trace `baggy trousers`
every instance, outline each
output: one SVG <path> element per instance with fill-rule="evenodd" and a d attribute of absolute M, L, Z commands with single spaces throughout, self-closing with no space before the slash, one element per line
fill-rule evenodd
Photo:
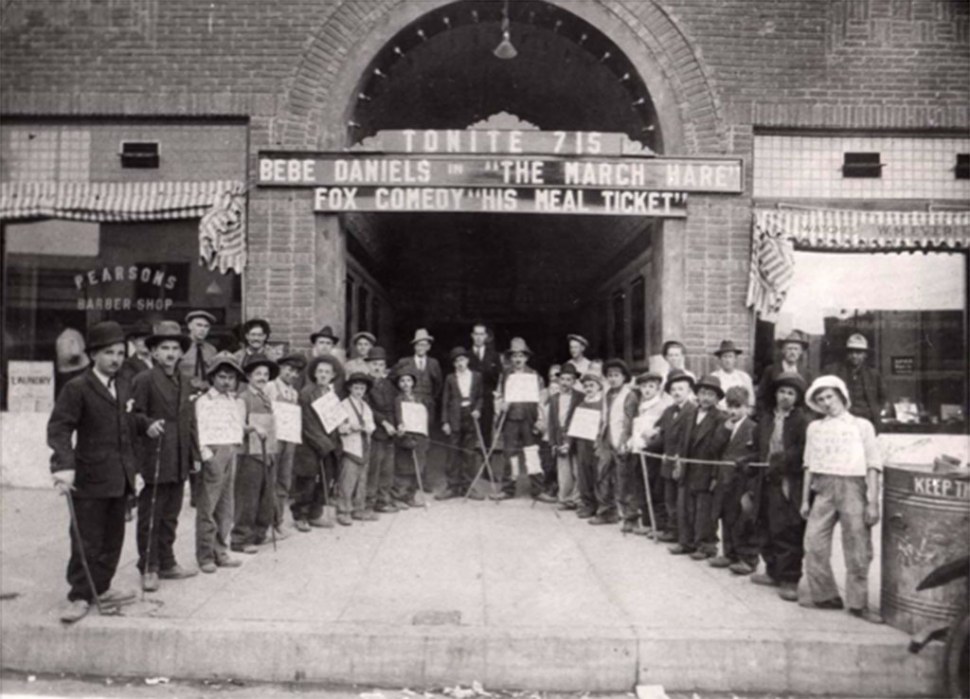
<path fill-rule="evenodd" d="M 300 475 L 294 476 L 293 491 L 293 501 L 291 505 L 291 511 L 294 521 L 319 519 L 322 515 L 324 505 L 327 501 L 327 494 L 324 489 L 330 487 L 330 483 L 336 476 L 336 458 L 332 452 L 321 458 L 317 457 L 318 472 L 310 476 Z"/>
<path fill-rule="evenodd" d="M 791 487 L 792 500 L 786 498 L 781 484 L 767 480 L 764 484 L 762 498 L 763 524 L 761 528 L 762 540 L 760 548 L 766 567 L 766 573 L 779 583 L 797 584 L 800 579 L 804 552 L 803 544 L 805 531 L 805 522 L 796 506 L 794 495 L 801 487 L 800 483 Z"/>
<path fill-rule="evenodd" d="M 395 464 L 394 443 L 391 439 L 381 440 L 375 439 L 371 441 L 367 479 L 367 488 L 366 507 L 372 509 L 378 505 L 389 505 L 393 499 L 392 492 L 394 481 Z"/>
<path fill-rule="evenodd" d="M 596 480 L 597 476 L 598 456 L 594 442 L 590 440 L 577 439 L 575 443 L 574 461 L 577 475 L 577 487 L 581 509 L 594 514 L 597 510 Z"/>
<path fill-rule="evenodd" d="M 101 595 L 109 589 L 120 559 L 124 541 L 127 495 L 111 498 L 79 498 L 71 494 L 78 525 L 76 531 L 72 523 L 70 528 L 71 544 L 71 554 L 67 568 L 67 580 L 70 586 L 68 597 L 69 601 L 82 600 L 93 602 L 95 595 Z M 95 589 L 92 594 L 81 560 L 81 552 L 77 539 L 80 538 L 86 560 L 90 569 Z"/>
<path fill-rule="evenodd" d="M 558 485 L 558 503 L 563 504 L 578 505 L 580 501 L 575 459 L 572 454 L 562 454 L 557 451 L 556 456 L 557 477 Z"/>
<path fill-rule="evenodd" d="M 231 536 L 231 545 L 236 547 L 264 542 L 268 530 L 273 524 L 275 518 L 276 500 L 276 471 L 275 460 L 270 456 L 268 464 L 253 456 L 242 455 L 238 458 L 234 489 L 235 501 L 235 521 Z"/>
<path fill-rule="evenodd" d="M 741 498 L 745 491 L 744 479 L 739 476 L 725 483 L 719 481 L 713 494 L 712 515 L 713 524 L 716 528 L 719 519 L 723 526 L 723 555 L 733 562 L 742 561 L 753 567 L 757 567 L 758 557 L 758 550 L 753 520 L 749 516 L 744 514 L 741 504 Z"/>
<path fill-rule="evenodd" d="M 296 444 L 280 441 L 281 447 L 277 455 L 276 492 L 276 507 L 274 519 L 275 526 L 279 527 L 283 525 L 287 501 L 290 494 L 293 482 L 293 468 Z"/>
<path fill-rule="evenodd" d="M 225 560 L 228 556 L 231 533 L 234 523 L 235 454 L 216 452 L 216 456 L 212 460 L 203 463 L 197 482 L 196 491 L 196 556 L 199 564 L 213 563 Z"/>
<path fill-rule="evenodd" d="M 690 550 L 701 550 L 709 553 L 716 554 L 717 548 L 717 536 L 712 517 L 712 493 L 708 490 L 694 490 L 682 484 L 678 489 L 677 511 L 678 517 L 678 541 L 681 546 Z"/>
<path fill-rule="evenodd" d="M 141 573 L 172 569 L 176 564 L 173 548 L 176 536 L 179 515 L 181 511 L 184 492 L 184 480 L 173 483 L 146 484 L 138 496 L 137 541 L 139 555 L 138 568 Z M 155 498 L 154 523 L 151 527 L 150 513 L 153 494 Z M 152 529 L 152 540 L 149 548 L 149 528 Z M 151 560 L 146 560 L 150 554 Z"/>
<path fill-rule="evenodd" d="M 616 496 L 620 515 L 623 520 L 633 522 L 640 521 L 646 511 L 645 500 L 645 489 L 642 469 L 638 455 L 633 454 L 617 455 L 616 488 L 617 492 Z"/>
<path fill-rule="evenodd" d="M 617 514 L 617 474 L 624 466 L 625 456 L 618 453 L 611 447 L 606 447 L 601 451 L 597 463 L 595 488 L 597 509 L 595 514 L 604 518 L 615 518 Z"/>
<path fill-rule="evenodd" d="M 447 486 L 450 490 L 464 494 L 470 486 L 476 473 L 475 460 L 475 452 L 478 445 L 477 432 L 470 408 L 461 408 L 461 415 L 460 424 L 451 426 L 452 432 L 448 440 L 453 449 L 449 451 L 446 470 Z"/>
<path fill-rule="evenodd" d="M 362 514 L 366 508 L 368 465 L 366 461 L 355 460 L 345 453 L 341 458 L 337 487 L 336 507 L 338 514 L 350 515 L 355 514 Z"/>

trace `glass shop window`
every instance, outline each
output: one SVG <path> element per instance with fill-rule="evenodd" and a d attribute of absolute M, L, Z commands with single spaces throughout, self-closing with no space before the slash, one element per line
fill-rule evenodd
<path fill-rule="evenodd" d="M 807 360 L 811 371 L 829 373 L 846 361 L 846 345 L 850 335 L 862 334 L 869 346 L 865 364 L 879 374 L 885 389 L 880 416 L 882 432 L 902 432 L 967 434 L 968 428 L 967 257 L 966 253 L 876 253 L 872 254 L 795 252 L 795 275 L 780 318 L 774 337 L 783 337 L 793 327 L 809 334 L 811 342 Z"/>
<path fill-rule="evenodd" d="M 198 222 L 192 220 L 160 222 L 116 223 L 94 223 L 58 220 L 5 224 L 2 231 L 3 251 L 2 309 L 3 315 L 3 406 L 6 410 L 7 373 L 9 361 L 54 362 L 57 389 L 84 365 L 83 342 L 91 326 L 100 321 L 117 320 L 127 331 L 140 321 L 152 323 L 162 319 L 182 321 L 189 310 L 206 309 L 218 319 L 207 339 L 219 349 L 233 349 L 234 341 L 231 329 L 241 321 L 241 281 L 239 275 L 210 271 L 198 263 Z"/>

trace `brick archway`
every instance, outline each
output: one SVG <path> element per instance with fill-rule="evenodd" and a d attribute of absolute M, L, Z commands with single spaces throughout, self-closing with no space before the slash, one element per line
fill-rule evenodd
<path fill-rule="evenodd" d="M 453 0 L 423 0 L 419 3 L 403 0 L 377 0 L 369 6 L 345 2 L 335 8 L 313 38 L 290 85 L 276 126 L 279 145 L 292 148 L 341 148 L 347 145 L 346 125 L 362 79 L 373 57 L 402 29 L 431 10 L 450 4 Z M 721 107 L 710 79 L 678 24 L 653 0 L 545 0 L 580 17 L 613 39 L 637 68 L 655 104 L 667 145 L 666 152 L 685 154 L 725 152 Z"/>

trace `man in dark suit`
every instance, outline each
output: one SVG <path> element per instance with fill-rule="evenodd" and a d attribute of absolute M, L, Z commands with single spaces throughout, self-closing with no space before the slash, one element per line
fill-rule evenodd
<path fill-rule="evenodd" d="M 145 346 L 145 339 L 152 334 L 152 328 L 150 324 L 144 321 L 139 321 L 126 335 L 126 342 L 133 348 L 133 352 L 125 359 L 119 372 L 119 377 L 124 377 L 130 385 L 134 377 L 152 367 L 152 362 L 150 353 Z"/>
<path fill-rule="evenodd" d="M 449 359 L 456 370 L 445 379 L 442 410 L 442 430 L 455 450 L 449 454 L 446 471 L 447 483 L 446 489 L 437 495 L 436 499 L 442 500 L 463 496 L 470 486 L 475 474 L 475 460 L 473 456 L 478 444 L 476 422 L 482 417 L 483 395 L 483 382 L 480 374 L 469 369 L 469 353 L 464 347 L 456 347 L 450 352 Z M 484 499 L 480 494 L 474 492 L 469 495 L 475 499 Z"/>
<path fill-rule="evenodd" d="M 404 369 L 413 372 L 416 378 L 414 393 L 417 398 L 425 400 L 432 408 L 429 418 L 436 414 L 436 408 L 443 385 L 443 376 L 441 368 L 437 360 L 427 355 L 434 340 L 426 329 L 422 328 L 417 330 L 411 342 L 414 351 L 413 355 L 399 360 L 395 366 L 395 370 Z"/>
<path fill-rule="evenodd" d="M 160 321 L 145 345 L 151 350 L 154 364 L 152 369 L 137 376 L 133 384 L 134 408 L 140 422 L 146 426 L 146 438 L 141 443 L 142 452 L 139 471 L 147 484 L 139 496 L 137 536 L 139 555 L 138 567 L 142 575 L 142 586 L 145 591 L 157 591 L 160 579 L 181 579 L 196 575 L 197 571 L 184 569 L 176 561 L 173 550 L 179 514 L 181 510 L 185 482 L 198 455 L 193 443 L 194 420 L 190 399 L 194 391 L 189 379 L 177 369 L 178 361 L 189 346 L 190 339 L 182 334 L 178 322 Z"/>
<path fill-rule="evenodd" d="M 72 623 L 84 617 L 96 595 L 101 605 L 117 606 L 134 600 L 136 594 L 111 589 L 110 585 L 117 568 L 124 542 L 126 504 L 129 494 L 135 492 L 135 464 L 133 441 L 136 427 L 130 396 L 130 384 L 118 375 L 125 356 L 125 335 L 117 323 L 110 321 L 93 326 L 86 347 L 93 363 L 85 373 L 69 381 L 59 395 L 48 424 L 48 444 L 52 450 L 51 469 L 57 489 L 72 501 L 77 521 L 71 527 L 71 554 L 67 570 L 69 606 L 60 614 L 63 622 Z M 93 580 L 94 590 L 90 588 L 82 561 L 82 550 Z M 76 448 L 71 442 L 76 433 Z"/>
<path fill-rule="evenodd" d="M 780 357 L 765 369 L 757 387 L 757 410 L 765 410 L 769 404 L 774 404 L 774 382 L 782 373 L 799 374 L 807 387 L 813 381 L 814 375 L 805 365 L 805 354 L 810 346 L 806 335 L 798 330 L 794 330 L 785 338 L 777 342 L 780 352 Z"/>
<path fill-rule="evenodd" d="M 387 376 L 387 356 L 383 347 L 377 346 L 370 349 L 367 356 L 367 363 L 373 382 L 371 389 L 367 391 L 365 398 L 373 413 L 375 425 L 369 457 L 370 461 L 367 480 L 367 508 L 382 513 L 393 513 L 399 511 L 393 500 L 392 492 L 394 477 L 394 438 L 397 433 L 394 413 L 397 390 Z"/>
<path fill-rule="evenodd" d="M 502 364 L 500 354 L 488 343 L 489 337 L 489 331 L 486 325 L 481 322 L 473 326 L 471 335 L 472 345 L 469 355 L 469 368 L 481 375 L 483 384 L 483 396 L 482 415 L 480 421 L 486 447 L 491 445 L 494 418 L 494 394 L 497 389 L 502 372 Z"/>
<path fill-rule="evenodd" d="M 849 412 L 853 415 L 863 418 L 872 423 L 877 433 L 880 433 L 882 405 L 887 401 L 887 393 L 881 375 L 866 364 L 869 354 L 868 340 L 862 335 L 857 333 L 850 336 L 846 344 L 844 361 L 826 368 L 823 374 L 837 376 L 843 380 L 849 392 L 850 407 Z"/>
<path fill-rule="evenodd" d="M 567 362 L 560 370 L 559 379 L 559 391 L 550 397 L 548 412 L 548 441 L 556 462 L 556 472 L 558 487 L 558 510 L 577 510 L 580 500 L 575 462 L 569 450 L 568 427 L 574 411 L 584 399 L 584 394 L 574 389 L 579 377 L 578 372 L 573 364 Z"/>

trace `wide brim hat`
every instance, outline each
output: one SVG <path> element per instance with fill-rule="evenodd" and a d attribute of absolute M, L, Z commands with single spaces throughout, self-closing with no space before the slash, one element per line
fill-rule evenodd
<path fill-rule="evenodd" d="M 776 341 L 778 345 L 783 346 L 790 343 L 795 343 L 800 344 L 803 348 L 807 349 L 810 344 L 808 340 L 802 332 L 798 330 L 794 330 L 786 337 Z"/>
<path fill-rule="evenodd" d="M 153 333 L 153 327 L 146 321 L 138 321 L 125 335 L 126 341 L 135 338 L 146 338 Z"/>
<path fill-rule="evenodd" d="M 414 337 L 409 344 L 413 345 L 421 341 L 426 341 L 430 343 L 434 343 L 434 337 L 430 335 L 426 329 L 422 328 L 416 330 Z"/>
<path fill-rule="evenodd" d="M 522 352 L 528 355 L 532 355 L 532 352 L 523 338 L 517 337 L 511 339 L 509 348 L 504 352 L 507 356 L 517 352 Z"/>
<path fill-rule="evenodd" d="M 263 330 L 268 338 L 271 334 L 271 328 L 269 323 L 263 319 L 255 318 L 257 319 L 251 319 L 245 322 L 242 328 L 242 333 L 244 337 L 255 327 L 260 326 Z"/>
<path fill-rule="evenodd" d="M 300 371 L 304 370 L 307 366 L 307 359 L 301 352 L 290 352 L 282 357 L 277 363 L 281 366 L 284 365 L 289 365 Z"/>
<path fill-rule="evenodd" d="M 120 324 L 114 321 L 104 321 L 93 326 L 88 335 L 85 345 L 87 353 L 92 353 L 101 348 L 117 344 L 124 344 L 127 338 Z"/>
<path fill-rule="evenodd" d="M 720 357 L 723 353 L 732 352 L 736 354 L 742 354 L 742 350 L 735 345 L 732 340 L 723 340 L 717 350 L 713 352 L 714 355 Z"/>
<path fill-rule="evenodd" d="M 316 342 L 320 338 L 330 339 L 334 344 L 338 343 L 340 338 L 333 333 L 331 326 L 324 326 L 321 330 L 311 334 L 310 339 L 311 344 Z"/>
<path fill-rule="evenodd" d="M 814 411 L 822 414 L 826 413 L 825 409 L 816 402 L 815 397 L 818 392 L 824 389 L 829 388 L 834 389 L 840 392 L 845 402 L 845 407 L 847 411 L 851 406 L 851 401 L 848 390 L 844 382 L 840 377 L 833 375 L 825 375 L 815 379 L 805 394 L 805 403 Z"/>
<path fill-rule="evenodd" d="M 610 359 L 604 363 L 603 368 L 604 377 L 611 368 L 618 369 L 623 373 L 625 380 L 629 381 L 633 377 L 625 361 L 621 359 Z"/>
<path fill-rule="evenodd" d="M 870 349 L 868 342 L 864 335 L 856 333 L 850 336 L 847 340 L 845 349 L 848 351 L 864 351 L 868 352 Z"/>
<path fill-rule="evenodd" d="M 399 384 L 400 379 L 405 376 L 410 376 L 414 382 L 417 382 L 417 371 L 405 365 L 397 366 L 393 372 L 392 379 L 395 385 Z"/>
<path fill-rule="evenodd" d="M 718 377 L 710 374 L 704 376 L 694 384 L 694 388 L 695 392 L 702 388 L 706 388 L 715 392 L 718 396 L 719 400 L 724 397 L 725 393 Z"/>
<path fill-rule="evenodd" d="M 574 340 L 584 345 L 584 347 L 589 347 L 589 341 L 584 337 L 578 334 L 567 334 L 567 341 Z"/>
<path fill-rule="evenodd" d="M 453 363 L 457 359 L 461 357 L 467 358 L 470 356 L 468 350 L 463 347 L 455 347 L 450 351 L 449 356 L 449 361 Z"/>
<path fill-rule="evenodd" d="M 349 389 L 350 386 L 356 383 L 365 383 L 369 389 L 373 384 L 373 378 L 368 374 L 361 372 L 353 372 L 345 381 L 344 385 Z"/>
<path fill-rule="evenodd" d="M 660 384 L 663 384 L 664 380 L 663 375 L 655 371 L 648 371 L 636 377 L 636 384 L 640 385 L 651 381 L 655 381 Z"/>
<path fill-rule="evenodd" d="M 694 388 L 696 381 L 694 377 L 685 371 L 677 369 L 673 369 L 668 373 L 664 387 L 666 392 L 670 392 L 671 385 L 678 381 L 688 381 L 692 389 Z"/>
<path fill-rule="evenodd" d="M 216 317 L 210 312 L 203 310 L 192 310 L 186 316 L 184 322 L 187 324 L 196 318 L 202 318 L 206 320 L 211 324 L 215 324 L 217 321 Z"/>
<path fill-rule="evenodd" d="M 682 341 L 676 340 L 670 340 L 663 343 L 661 355 L 665 357 L 671 347 L 680 347 L 686 355 L 686 347 Z"/>
<path fill-rule="evenodd" d="M 279 375 L 280 371 L 279 365 L 276 362 L 262 354 L 257 354 L 249 357 L 243 366 L 243 370 L 247 376 L 253 371 L 260 366 L 264 366 L 268 368 L 270 375 L 270 380 L 274 380 Z"/>
<path fill-rule="evenodd" d="M 146 338 L 145 344 L 148 349 L 152 349 L 162 342 L 172 340 L 177 341 L 180 345 L 183 353 L 187 351 L 191 344 L 190 338 L 186 335 L 182 333 L 180 326 L 176 321 L 161 321 L 154 326 L 153 333 Z"/>
<path fill-rule="evenodd" d="M 334 372 L 335 377 L 341 373 L 342 368 L 338 359 L 331 355 L 319 355 L 310 360 L 307 369 L 307 376 L 311 382 L 315 382 L 316 369 L 321 364 L 327 364 L 331 366 Z"/>
<path fill-rule="evenodd" d="M 388 358 L 386 351 L 383 347 L 378 346 L 374 346 L 369 350 L 365 361 L 373 361 L 382 360 L 386 362 Z"/>
<path fill-rule="evenodd" d="M 362 331 L 353 335 L 351 341 L 351 346 L 355 346 L 358 340 L 363 338 L 368 340 L 372 345 L 376 345 L 377 339 L 371 332 Z"/>
<path fill-rule="evenodd" d="M 771 382 L 771 390 L 773 394 L 779 387 L 787 386 L 795 389 L 799 394 L 799 398 L 805 398 L 807 386 L 803 377 L 797 373 L 793 372 L 782 372 Z"/>
<path fill-rule="evenodd" d="M 229 366 L 236 374 L 238 379 L 244 382 L 248 381 L 246 374 L 241 367 L 237 358 L 232 354 L 228 352 L 220 352 L 212 357 L 206 365 L 206 376 L 211 379 L 214 374 L 223 366 Z"/>

